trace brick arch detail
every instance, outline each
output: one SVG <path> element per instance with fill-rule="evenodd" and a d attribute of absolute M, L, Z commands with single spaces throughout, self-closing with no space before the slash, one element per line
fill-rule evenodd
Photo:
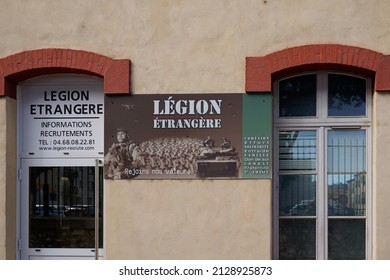
<path fill-rule="evenodd" d="M 246 92 L 272 92 L 272 79 L 292 71 L 296 72 L 301 71 L 325 69 L 330 70 L 338 70 L 360 72 L 371 76 L 375 79 L 374 88 L 377 91 L 390 91 L 390 56 L 386 55 L 367 49 L 351 46 L 332 44 L 319 44 L 315 45 L 308 45 L 289 48 L 260 57 L 246 57 L 245 88 Z"/>
<path fill-rule="evenodd" d="M 113 93 L 126 94 L 130 93 L 130 70 L 131 62 L 127 59 L 114 59 L 94 53 L 80 50 L 62 49 L 55 48 L 51 49 L 42 49 L 25 51 L 0 59 L 0 96 L 8 96 L 16 99 L 16 85 L 24 80 L 38 76 L 48 74 L 69 73 L 82 74 L 86 74 L 104 78 L 104 93 L 109 94 Z"/>

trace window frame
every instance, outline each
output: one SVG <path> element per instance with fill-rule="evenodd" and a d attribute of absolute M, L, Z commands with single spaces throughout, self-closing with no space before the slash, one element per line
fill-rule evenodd
<path fill-rule="evenodd" d="M 341 125 L 347 126 L 355 123 L 362 124 L 371 124 L 372 120 L 372 82 L 370 78 L 354 74 L 335 71 L 319 71 L 317 72 L 305 72 L 275 80 L 274 85 L 274 100 L 273 109 L 274 125 L 295 125 L 299 123 L 299 126 L 309 126 L 315 124 L 321 123 Z M 327 103 L 328 94 L 327 96 L 328 74 L 332 74 L 350 76 L 363 79 L 366 81 L 366 116 L 327 116 L 327 106 L 323 106 Z M 306 117 L 279 117 L 279 82 L 288 79 L 309 74 L 317 74 L 317 82 L 316 86 L 317 88 L 316 95 L 317 101 L 316 112 L 316 116 Z"/>
<path fill-rule="evenodd" d="M 279 222 L 280 218 L 285 219 L 307 219 L 316 218 L 316 259 L 328 259 L 328 219 L 335 219 L 340 217 L 336 217 L 328 216 L 327 210 L 327 194 L 328 190 L 327 173 L 327 136 L 329 131 L 335 129 L 343 129 L 366 130 L 366 167 L 367 172 L 366 191 L 366 212 L 364 216 L 345 216 L 340 219 L 365 219 L 366 234 L 365 239 L 365 253 L 366 259 L 372 259 L 372 138 L 372 82 L 371 78 L 349 73 L 330 71 L 318 71 L 316 72 L 304 72 L 274 80 L 273 127 L 274 144 L 273 189 L 273 259 L 279 259 Z M 317 172 L 316 207 L 317 211 L 315 216 L 291 217 L 284 217 L 279 215 L 279 176 L 284 174 L 279 172 L 279 131 L 292 131 L 294 130 L 315 130 L 317 138 L 317 153 L 316 162 Z M 327 93 L 328 89 L 328 74 L 337 74 L 351 76 L 360 78 L 366 80 L 366 116 L 327 116 L 328 104 L 328 97 Z M 316 96 L 317 100 L 316 109 L 316 116 L 310 117 L 279 117 L 279 82 L 291 78 L 309 74 L 317 74 L 317 85 Z"/>

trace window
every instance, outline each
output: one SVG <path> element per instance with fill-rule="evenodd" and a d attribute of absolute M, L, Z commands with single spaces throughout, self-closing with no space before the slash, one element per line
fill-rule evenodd
<path fill-rule="evenodd" d="M 370 162 L 371 100 L 370 80 L 366 78 L 338 73 L 320 72 L 290 77 L 277 81 L 275 85 L 276 92 L 275 97 L 274 121 L 276 145 L 275 144 L 274 211 L 274 254 L 276 259 L 370 259 Z"/>

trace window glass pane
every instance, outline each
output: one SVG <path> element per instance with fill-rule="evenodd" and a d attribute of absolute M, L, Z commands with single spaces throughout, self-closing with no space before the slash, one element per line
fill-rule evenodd
<path fill-rule="evenodd" d="M 365 242 L 365 219 L 329 219 L 328 224 L 328 259 L 333 260 L 360 260 L 365 259 L 365 253 L 366 249 Z"/>
<path fill-rule="evenodd" d="M 366 202 L 366 143 L 365 130 L 333 130 L 328 132 L 328 173 L 327 177 L 328 181 L 328 215 L 333 216 L 365 216 Z"/>
<path fill-rule="evenodd" d="M 279 82 L 279 117 L 289 117 L 312 116 L 316 116 L 316 74 L 309 74 L 311 75 L 306 75 L 290 78 Z"/>
<path fill-rule="evenodd" d="M 366 116 L 366 80 L 359 78 L 345 75 L 333 74 L 328 74 L 328 116 Z"/>
<path fill-rule="evenodd" d="M 283 175 L 279 177 L 279 215 L 282 216 L 290 215 L 293 216 L 316 216 L 316 175 Z"/>
<path fill-rule="evenodd" d="M 29 211 L 30 224 L 29 246 L 35 248 L 95 248 L 95 168 L 86 166 L 82 167 L 71 166 L 73 167 L 30 167 L 30 194 L 29 198 L 30 202 Z M 103 218 L 102 213 L 103 199 L 102 184 L 103 180 L 102 175 L 102 168 L 100 168 L 99 185 L 100 185 L 99 210 L 99 238 L 99 246 L 103 247 Z"/>
<path fill-rule="evenodd" d="M 309 170 L 316 171 L 316 131 L 279 131 L 279 170 L 282 171 L 304 171 L 302 170 L 311 171 Z"/>
<path fill-rule="evenodd" d="M 281 219 L 279 222 L 279 259 L 284 260 L 316 260 L 316 219 Z"/>

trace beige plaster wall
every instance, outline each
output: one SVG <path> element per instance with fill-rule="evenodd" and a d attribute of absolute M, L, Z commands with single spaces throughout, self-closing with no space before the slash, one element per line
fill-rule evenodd
<path fill-rule="evenodd" d="M 374 148 L 373 155 L 374 172 L 373 179 L 373 218 L 373 255 L 374 259 L 390 259 L 390 241 L 389 237 L 390 227 L 390 200 L 390 189 L 389 185 L 390 179 L 389 163 L 390 153 L 390 149 L 389 145 L 390 141 L 390 115 L 388 109 L 390 105 L 390 92 L 385 93 L 380 93 L 375 95 L 374 100 L 374 127 L 373 144 Z"/>
<path fill-rule="evenodd" d="M 6 259 L 6 239 L 7 235 L 6 230 L 6 192 L 7 188 L 6 179 L 6 167 L 5 169 L 6 161 L 6 148 L 7 142 L 5 138 L 5 134 L 1 132 L 0 137 L 0 259 Z M 2 98 L 0 101 L 0 131 L 6 131 L 7 126 L 6 123 L 6 99 Z"/>
<path fill-rule="evenodd" d="M 0 259 L 15 259 L 16 255 L 16 156 L 16 104 L 15 100 L 8 98 L 0 98 L 0 182 Z"/>
<path fill-rule="evenodd" d="M 105 243 L 107 259 L 269 259 L 271 252 L 271 189 L 269 180 L 256 181 L 248 180 L 237 181 L 233 180 L 211 181 L 165 180 L 131 181 L 105 181 Z"/>
<path fill-rule="evenodd" d="M 130 58 L 132 62 L 132 84 L 134 93 L 231 92 L 244 92 L 244 83 L 245 57 L 264 55 L 289 47 L 314 43 L 336 43 L 367 48 L 384 53 L 390 53 L 390 38 L 389 34 L 390 18 L 390 6 L 388 0 L 293 0 L 150 0 L 29 0 L 1 0 L 0 19 L 0 58 L 26 50 L 53 47 L 87 50 L 114 58 Z"/>
<path fill-rule="evenodd" d="M 390 55 L 390 6 L 388 0 L 318 0 L 145 0 L 0 0 L 0 58 L 27 50 L 55 47 L 91 51 L 114 58 L 129 58 L 132 62 L 132 90 L 135 94 L 146 93 L 185 93 L 244 92 L 245 57 L 265 55 L 285 48 L 307 44 L 334 43 L 363 47 Z M 223 180 L 218 181 L 106 181 L 106 258 L 271 258 L 271 181 Z M 13 194 L 16 172 L 13 168 L 17 153 L 7 132 L 15 130 L 14 115 L 8 113 L 10 101 L 0 97 L 0 259 L 8 255 L 6 245 L 15 243 L 6 241 L 12 231 L 12 212 L 15 208 Z M 385 237 L 390 216 L 386 200 L 388 176 L 386 161 L 390 152 L 385 114 L 389 97 L 383 94 L 376 102 L 378 114 L 375 147 L 380 152 L 375 158 L 375 227 L 374 234 L 376 245 L 374 256 L 378 258 L 389 258 L 390 244 Z"/>

